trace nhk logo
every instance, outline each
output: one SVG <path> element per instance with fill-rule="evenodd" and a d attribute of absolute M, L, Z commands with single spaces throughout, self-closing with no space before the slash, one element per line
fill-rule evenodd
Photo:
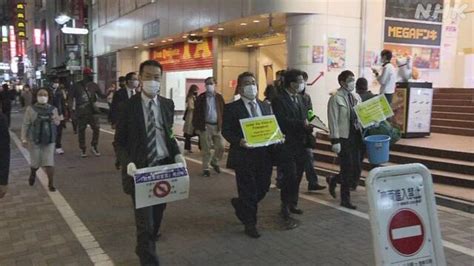
<path fill-rule="evenodd" d="M 443 16 L 443 5 L 438 3 L 434 5 L 431 3 L 425 5 L 422 3 L 418 3 L 415 14 L 415 19 L 422 20 L 430 20 L 428 19 L 438 20 L 439 16 Z M 467 16 L 464 13 L 468 6 L 467 4 L 461 4 L 457 3 L 452 7 L 448 8 L 449 15 L 451 19 L 455 20 L 459 18 L 463 19 Z"/>

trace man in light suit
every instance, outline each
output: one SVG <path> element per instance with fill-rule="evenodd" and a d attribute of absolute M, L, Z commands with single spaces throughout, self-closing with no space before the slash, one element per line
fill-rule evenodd
<path fill-rule="evenodd" d="M 272 170 L 271 151 L 272 146 L 266 147 L 253 148 L 249 147 L 244 137 L 240 124 L 241 119 L 271 115 L 271 109 L 270 105 L 257 99 L 258 92 L 255 76 L 249 72 L 245 72 L 239 75 L 237 82 L 238 91 L 241 96 L 239 100 L 226 104 L 224 108 L 222 133 L 225 139 L 231 144 L 228 159 L 227 167 L 235 170 L 238 194 L 238 198 L 232 198 L 231 202 L 235 210 L 236 215 L 245 227 L 245 233 L 252 238 L 259 238 L 260 235 L 256 227 L 258 203 L 264 198 L 270 187 Z"/>
<path fill-rule="evenodd" d="M 127 174 L 123 176 L 124 191 L 132 196 L 135 204 L 135 196 L 133 176 L 137 168 L 144 168 L 181 162 L 186 165 L 184 158 L 180 153 L 177 142 L 172 131 L 174 112 L 174 104 L 172 100 L 159 96 L 162 73 L 162 67 L 160 63 L 154 60 L 147 60 L 140 65 L 139 76 L 142 83 L 142 92 L 136 94 L 126 102 L 116 132 L 117 147 L 123 167 L 127 169 Z M 137 230 L 137 240 L 136 253 L 140 260 L 141 265 L 160 265 L 155 249 L 157 240 L 166 203 L 134 210 Z"/>
<path fill-rule="evenodd" d="M 360 96 L 355 91 L 355 76 L 351 71 L 347 70 L 340 73 L 338 77 L 338 81 L 341 87 L 337 91 L 329 100 L 328 107 L 328 119 L 332 149 L 338 155 L 340 163 L 340 173 L 334 177 L 329 179 L 329 191 L 335 198 L 335 186 L 339 180 L 341 184 L 340 196 L 341 194 L 341 206 L 351 209 L 357 209 L 351 202 L 350 197 L 350 189 L 354 182 L 361 175 L 361 167 L 360 152 L 363 147 L 360 125 L 359 124 L 354 110 L 354 106 L 361 102 Z"/>

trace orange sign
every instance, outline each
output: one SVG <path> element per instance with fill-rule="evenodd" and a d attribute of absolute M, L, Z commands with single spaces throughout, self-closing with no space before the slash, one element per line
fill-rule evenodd
<path fill-rule="evenodd" d="M 165 71 L 172 71 L 194 69 L 207 69 L 213 67 L 212 44 L 212 38 L 205 38 L 202 43 L 192 44 L 185 42 L 177 43 L 167 47 L 162 47 L 150 49 L 150 58 L 159 61 L 162 65 Z"/>

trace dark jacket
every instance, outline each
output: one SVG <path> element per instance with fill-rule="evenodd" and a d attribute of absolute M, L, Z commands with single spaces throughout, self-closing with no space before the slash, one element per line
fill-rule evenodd
<path fill-rule="evenodd" d="M 206 93 L 201 93 L 197 98 L 195 103 L 195 107 L 193 117 L 193 126 L 195 130 L 205 131 L 206 127 L 206 120 L 207 100 Z M 217 116 L 218 129 L 221 130 L 222 128 L 222 120 L 225 102 L 221 94 L 215 93 Z"/>
<path fill-rule="evenodd" d="M 122 88 L 120 88 L 113 96 L 113 97 L 110 109 L 110 113 L 111 123 L 116 126 L 119 115 L 120 108 L 119 107 L 123 104 L 129 99 L 126 87 Z"/>
<path fill-rule="evenodd" d="M 98 84 L 92 81 L 83 80 L 76 83 L 71 89 L 68 96 L 68 100 L 69 106 L 73 106 L 73 102 L 75 99 L 75 110 L 78 116 L 84 115 L 88 115 L 94 112 L 94 106 L 97 101 L 97 97 L 104 99 L 108 96 L 103 94 L 98 85 Z M 87 88 L 87 93 L 85 92 Z"/>
<path fill-rule="evenodd" d="M 8 183 L 9 172 L 10 160 L 10 139 L 7 121 L 4 115 L 0 113 L 0 185 L 7 185 Z"/>
<path fill-rule="evenodd" d="M 301 94 L 303 101 L 303 103 L 307 111 L 312 110 L 313 110 L 312 101 L 310 95 L 304 92 Z"/>
<path fill-rule="evenodd" d="M 1 93 L 0 91 L 0 98 L 2 109 L 1 111 L 6 114 L 11 112 L 12 107 L 11 102 L 15 100 L 16 92 L 15 90 L 11 89 L 7 90 L 3 90 Z"/>
<path fill-rule="evenodd" d="M 273 111 L 276 117 L 283 134 L 285 135 L 285 141 L 280 152 L 279 151 L 280 159 L 285 159 L 289 155 L 299 150 L 297 149 L 305 148 L 307 139 L 306 134 L 308 134 L 305 125 L 307 110 L 304 104 L 303 98 L 299 94 L 297 97 L 298 104 L 296 107 L 287 92 L 283 92 L 273 99 L 272 104 Z"/>
<path fill-rule="evenodd" d="M 225 105 L 224 109 L 223 120 L 222 135 L 230 144 L 230 148 L 227 163 L 227 168 L 234 169 L 238 167 L 244 167 L 242 159 L 254 153 L 259 153 L 263 156 L 269 156 L 269 154 L 261 154 L 262 152 L 266 153 L 270 153 L 270 147 L 266 147 L 251 149 L 246 149 L 240 146 L 240 142 L 244 137 L 239 120 L 251 117 L 250 116 L 243 100 L 241 99 Z M 256 100 L 263 115 L 271 115 L 272 113 L 270 105 L 264 102 Z"/>
<path fill-rule="evenodd" d="M 65 114 L 66 107 L 64 91 L 58 88 L 59 89 L 54 90 L 54 88 L 49 88 L 51 97 L 50 96 L 49 103 L 52 105 L 57 108 L 58 114 L 60 116 Z"/>
<path fill-rule="evenodd" d="M 145 118 L 143 113 L 141 93 L 138 93 L 133 96 L 124 105 L 121 114 L 120 121 L 117 125 L 115 139 L 119 159 L 122 165 L 122 169 L 126 170 L 128 164 L 132 162 L 136 165 L 137 169 L 148 167 Z M 174 118 L 174 103 L 172 100 L 158 96 L 164 127 L 167 133 L 166 143 L 169 154 L 170 160 L 174 161 L 175 156 L 180 153 L 178 145 L 172 130 Z M 132 193 L 134 185 L 133 178 L 127 175 L 123 171 L 123 188 L 126 193 Z"/>
<path fill-rule="evenodd" d="M 373 94 L 371 91 L 367 90 L 363 91 L 357 91 L 357 92 L 361 98 L 363 102 L 372 98 L 378 95 Z"/>

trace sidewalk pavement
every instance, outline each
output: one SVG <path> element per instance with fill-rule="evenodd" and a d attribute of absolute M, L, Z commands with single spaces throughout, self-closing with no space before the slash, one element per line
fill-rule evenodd
<path fill-rule="evenodd" d="M 236 195 L 235 178 L 229 170 L 219 175 L 214 173 L 209 177 L 201 177 L 200 154 L 194 153 L 187 156 L 191 182 L 190 196 L 188 200 L 170 203 L 165 213 L 160 241 L 157 249 L 162 265 L 374 265 L 373 250 L 369 222 L 366 217 L 368 208 L 363 187 L 354 193 L 354 201 L 359 207 L 359 212 L 347 212 L 338 208 L 338 202 L 330 198 L 326 191 L 319 193 L 307 193 L 303 183 L 300 204 L 305 213 L 297 218 L 303 222 L 298 229 L 283 232 L 278 224 L 279 191 L 272 188 L 259 207 L 259 227 L 263 237 L 257 240 L 249 238 L 243 234 L 243 226 L 237 221 L 229 200 Z M 80 159 L 76 136 L 69 127 L 64 133 L 63 146 L 67 154 L 56 157 L 57 167 L 56 183 L 58 190 L 107 254 L 116 265 L 139 265 L 135 253 L 135 230 L 131 198 L 122 192 L 119 170 L 114 169 L 114 155 L 111 143 L 114 136 L 102 131 L 99 148 L 103 156 Z M 61 216 L 52 204 L 43 188 L 37 185 L 32 188 L 27 185 L 28 168 L 15 150 L 10 190 L 6 200 L 0 200 L 0 217 L 8 217 L 6 221 L 0 220 L 0 265 L 44 265 L 48 264 L 65 265 L 88 265 L 92 264 Z M 451 248 L 445 248 L 448 265 L 473 265 L 474 216 L 444 208 L 439 210 L 441 227 L 444 239 L 455 245 L 456 251 Z M 39 219 L 48 223 L 35 227 L 32 235 L 25 235 L 29 230 L 22 225 Z M 44 233 L 50 224 L 54 224 L 46 240 L 34 235 Z M 14 114 L 13 131 L 18 133 L 20 116 Z M 51 250 L 44 250 L 43 245 L 59 240 L 63 239 L 60 244 L 55 244 Z M 23 245 L 28 246 L 13 253 L 3 251 Z M 27 211 L 32 202 L 42 202 L 40 206 Z M 464 251 L 471 252 L 472 256 L 466 255 Z M 63 254 L 56 254 L 61 248 Z M 88 129 L 87 140 L 91 137 Z M 102 126 L 108 131 L 108 126 Z"/>

